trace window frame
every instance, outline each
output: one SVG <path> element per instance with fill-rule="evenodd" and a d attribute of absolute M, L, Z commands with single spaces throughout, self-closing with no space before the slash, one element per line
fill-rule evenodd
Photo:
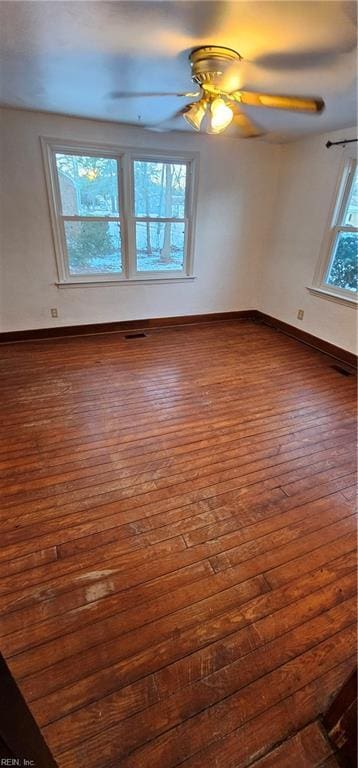
<path fill-rule="evenodd" d="M 357 160 L 352 157 L 346 157 L 340 166 L 340 170 L 330 211 L 328 222 L 322 244 L 320 258 L 314 276 L 312 285 L 307 287 L 310 293 L 340 303 L 354 307 L 358 307 L 358 293 L 340 287 L 328 282 L 328 277 L 334 256 L 336 243 L 341 232 L 351 232 L 358 233 L 358 228 L 344 224 L 344 216 L 351 191 L 357 166 Z"/>
<path fill-rule="evenodd" d="M 100 286 L 117 284 L 183 281 L 195 279 L 193 272 L 194 266 L 194 244 L 199 152 L 181 152 L 161 150 L 141 150 L 136 148 L 90 142 L 66 141 L 41 136 L 47 193 L 51 220 L 58 278 L 57 287 Z M 186 233 L 184 245 L 184 257 L 183 270 L 138 271 L 136 261 L 135 224 L 137 220 L 146 221 L 146 217 L 135 217 L 134 204 L 134 160 L 145 160 L 149 162 L 165 162 L 185 164 L 187 168 L 185 198 L 185 217 L 183 221 Z M 56 160 L 56 153 L 103 157 L 117 160 L 118 180 L 119 216 L 70 216 L 63 214 Z M 99 273 L 76 275 L 70 274 L 64 225 L 64 220 L 83 221 L 114 221 L 120 223 L 121 241 L 122 271 L 114 273 Z M 152 221 L 162 221 L 162 217 L 148 217 Z M 175 218 L 163 219 L 176 222 Z"/>

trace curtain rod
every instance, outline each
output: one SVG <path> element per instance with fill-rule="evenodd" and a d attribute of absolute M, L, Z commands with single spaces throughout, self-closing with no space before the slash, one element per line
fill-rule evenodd
<path fill-rule="evenodd" d="M 329 141 L 328 140 L 325 146 L 327 147 L 325 148 L 329 148 L 333 146 L 341 145 L 345 145 L 349 143 L 356 142 L 358 141 L 357 137 L 353 139 L 351 139 L 333 142 Z"/>

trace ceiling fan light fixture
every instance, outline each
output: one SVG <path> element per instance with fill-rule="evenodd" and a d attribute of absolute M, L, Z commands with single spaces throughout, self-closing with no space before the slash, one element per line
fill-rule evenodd
<path fill-rule="evenodd" d="M 230 124 L 233 120 L 234 114 L 231 108 L 226 103 L 224 99 L 219 97 L 212 100 L 210 108 L 211 112 L 210 131 L 212 133 L 220 133 L 224 131 Z"/>
<path fill-rule="evenodd" d="M 201 99 L 197 102 L 188 105 L 183 112 L 183 116 L 187 123 L 193 128 L 198 131 L 200 130 L 201 124 L 205 116 L 207 109 L 207 102 Z"/>

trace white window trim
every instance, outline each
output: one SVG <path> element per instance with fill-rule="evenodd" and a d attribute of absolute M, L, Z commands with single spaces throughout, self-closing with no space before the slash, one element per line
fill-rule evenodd
<path fill-rule="evenodd" d="M 57 268 L 58 281 L 56 285 L 60 288 L 111 286 L 132 283 L 155 283 L 184 282 L 194 280 L 194 245 L 199 156 L 198 152 L 181 152 L 162 150 L 141 150 L 137 148 L 87 142 L 74 141 L 45 137 L 41 137 L 47 191 Z M 98 220 L 120 221 L 122 244 L 122 271 L 111 275 L 107 273 L 75 276 L 69 273 L 65 238 L 62 222 L 64 218 L 74 220 L 90 219 L 95 221 L 97 217 L 63 217 L 61 210 L 61 201 L 55 157 L 55 152 L 97 155 L 117 160 L 119 169 L 119 189 L 120 211 L 118 217 L 98 217 Z M 179 220 L 185 223 L 186 238 L 183 271 L 159 271 L 144 272 L 136 270 L 135 235 L 134 192 L 132 173 L 133 160 L 164 161 L 182 163 L 187 165 L 185 211 L 185 218 Z M 175 222 L 175 218 L 165 219 L 159 219 Z M 147 221 L 146 217 L 140 217 L 140 221 Z"/>
<path fill-rule="evenodd" d="M 314 275 L 312 285 L 306 287 L 312 295 L 355 308 L 358 306 L 358 296 L 349 290 L 340 288 L 326 282 L 325 279 L 329 270 L 335 242 L 337 235 L 340 231 L 358 231 L 355 227 L 345 226 L 338 223 L 342 218 L 350 191 L 357 162 L 353 157 L 345 157 L 340 167 L 339 174 L 321 248 L 319 260 Z M 349 176 L 351 180 L 349 184 Z"/>

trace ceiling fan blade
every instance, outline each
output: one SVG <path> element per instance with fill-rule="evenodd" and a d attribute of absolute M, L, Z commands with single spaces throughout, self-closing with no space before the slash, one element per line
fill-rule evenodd
<path fill-rule="evenodd" d="M 176 130 L 177 126 L 173 125 L 173 121 L 175 121 L 184 114 L 185 108 L 182 108 L 178 110 L 168 118 L 160 123 L 154 124 L 147 124 L 143 127 L 149 130 L 155 132 L 170 132 Z"/>
<path fill-rule="evenodd" d="M 309 70 L 335 65 L 341 56 L 348 55 L 356 52 L 356 36 L 353 28 L 345 44 L 336 44 L 334 48 L 330 47 L 325 47 L 318 49 L 310 49 L 303 51 L 290 51 L 264 54 L 255 59 L 255 66 L 267 69 L 280 71 L 284 70 L 289 71 Z"/>
<path fill-rule="evenodd" d="M 234 112 L 234 117 L 230 126 L 230 130 L 226 132 L 229 135 L 233 135 L 237 136 L 241 138 L 255 138 L 264 135 L 264 131 L 251 120 L 247 115 L 242 112 L 238 110 Z"/>
<path fill-rule="evenodd" d="M 149 131 L 159 133 L 166 133 L 175 130 L 173 127 L 166 126 L 165 124 L 160 124 L 156 125 L 145 125 L 144 128 Z"/>
<path fill-rule="evenodd" d="M 110 93 L 110 97 L 114 99 L 140 98 L 144 98 L 173 97 L 179 97 L 192 98 L 200 96 L 200 92 L 192 93 L 162 92 L 136 92 L 118 91 L 114 91 Z"/>
<path fill-rule="evenodd" d="M 315 98 L 295 96 L 286 96 L 269 94 L 246 91 L 236 91 L 230 94 L 231 98 L 238 102 L 249 106 L 264 107 L 287 110 L 314 113 L 318 113 L 322 111 L 325 105 L 323 99 L 319 97 Z"/>

